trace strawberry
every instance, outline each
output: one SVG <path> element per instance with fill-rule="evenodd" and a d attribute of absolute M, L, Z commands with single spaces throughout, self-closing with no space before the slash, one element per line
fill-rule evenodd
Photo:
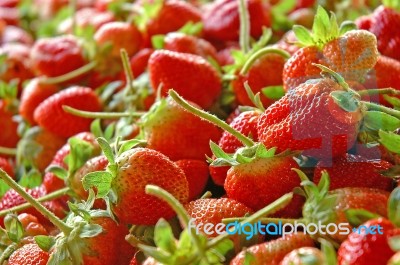
<path fill-rule="evenodd" d="M 164 96 L 169 89 L 173 88 L 178 92 L 186 99 L 198 104 L 201 108 L 208 109 L 216 100 L 221 92 L 221 80 L 217 72 L 210 63 L 200 56 L 189 54 L 162 50 L 158 50 L 151 55 L 148 64 L 148 68 L 152 87 L 155 92 L 162 83 L 161 91 Z"/>
<path fill-rule="evenodd" d="M 348 187 L 360 187 L 373 188 L 391 191 L 393 186 L 393 180 L 390 178 L 385 176 L 380 172 L 387 170 L 392 166 L 389 162 L 382 160 L 369 160 L 363 157 L 349 154 L 333 159 L 332 165 L 325 165 L 324 161 L 320 161 L 315 168 L 313 181 L 317 184 L 321 180 L 321 171 L 328 171 L 330 178 L 330 186 L 331 190 Z"/>
<path fill-rule="evenodd" d="M 154 51 L 153 49 L 149 48 L 144 48 L 137 52 L 130 60 L 130 64 L 133 76 L 137 77 L 144 73 L 147 67 L 149 58 Z"/>
<path fill-rule="evenodd" d="M 230 265 L 241 265 L 245 264 L 246 255 L 250 254 L 251 264 L 256 265 L 261 265 L 265 264 L 274 265 L 278 265 L 285 256 L 287 254 L 293 250 L 303 247 L 313 247 L 314 243 L 312 239 L 307 235 L 303 233 L 294 233 L 278 239 L 252 246 L 241 252 L 230 262 Z"/>
<path fill-rule="evenodd" d="M 210 58 L 215 59 L 217 58 L 217 52 L 215 48 L 212 44 L 205 40 L 201 38 L 177 32 L 173 32 L 167 34 L 164 39 L 164 44 L 163 49 L 182 53 L 186 53 L 198 55 L 202 57 L 206 60 Z"/>
<path fill-rule="evenodd" d="M 35 110 L 40 103 L 49 97 L 59 91 L 58 86 L 46 84 L 41 84 L 38 78 L 33 78 L 25 87 L 22 92 L 19 108 L 19 114 L 27 121 L 28 121 L 30 125 L 36 125 L 33 115 Z"/>
<path fill-rule="evenodd" d="M 33 40 L 31 35 L 27 32 L 21 28 L 14 26 L 8 25 L 10 26 L 5 26 L 2 30 L 0 38 L 0 42 L 3 46 L 6 43 L 17 43 L 25 45 L 30 46 L 33 44 Z"/>
<path fill-rule="evenodd" d="M 340 92 L 344 88 L 331 79 L 324 78 L 322 79 L 317 79 L 301 84 L 295 89 L 291 90 L 283 97 L 268 108 L 259 119 L 258 128 L 258 136 L 260 141 L 270 148 L 277 147 L 278 151 L 291 150 L 304 150 L 303 154 L 309 155 L 318 158 L 331 158 L 345 154 L 355 142 L 363 115 L 364 108 L 361 104 L 350 111 L 346 111 L 334 100 L 333 95 Z"/>
<path fill-rule="evenodd" d="M 307 29 L 301 26 L 294 27 L 294 32 L 301 43 L 307 47 L 299 50 L 293 56 L 285 65 L 283 73 L 283 80 L 285 91 L 296 88 L 300 84 L 307 80 L 315 77 L 316 73 L 309 70 L 313 62 L 322 64 L 341 74 L 347 80 L 358 81 L 364 78 L 365 74 L 374 66 L 377 60 L 378 54 L 376 46 L 376 39 L 370 32 L 363 30 L 352 30 L 344 33 L 340 31 L 334 16 L 330 18 L 325 10 L 319 6 L 314 22 L 314 32 L 310 33 Z M 330 33 L 326 35 L 325 31 L 321 31 L 320 28 L 327 26 Z"/>
<path fill-rule="evenodd" d="M 179 201 L 186 202 L 188 198 L 189 192 L 188 184 L 184 172 L 175 164 L 164 155 L 157 151 L 146 148 L 135 148 L 121 153 L 116 159 L 111 152 L 111 147 L 103 147 L 108 145 L 104 138 L 100 138 L 103 148 L 105 148 L 105 154 L 109 162 L 106 172 L 102 171 L 94 172 L 87 174 L 83 179 L 83 185 L 86 190 L 93 186 L 97 188 L 98 193 L 97 197 L 103 198 L 107 196 L 112 196 L 112 210 L 121 223 L 125 224 L 146 225 L 153 225 L 157 222 L 159 218 L 172 218 L 174 214 L 173 210 L 164 202 L 159 199 L 145 193 L 145 186 L 149 184 L 155 184 L 167 190 L 176 197 Z M 99 177 L 106 180 L 99 182 Z"/>
<path fill-rule="evenodd" d="M 36 217 L 30 214 L 24 213 L 22 213 L 18 215 L 18 219 L 21 223 L 23 228 L 24 228 L 24 232 L 26 236 L 46 235 L 48 234 L 46 230 Z"/>
<path fill-rule="evenodd" d="M 3 170 L 12 177 L 14 178 L 15 177 L 14 174 L 14 169 L 12 165 L 8 159 L 1 157 L 0 158 L 0 168 Z"/>
<path fill-rule="evenodd" d="M 386 1 L 387 6 L 383 5 L 379 6 L 369 17 L 369 23 L 367 23 L 360 21 L 358 23 L 361 27 L 372 32 L 376 36 L 377 40 L 378 49 L 381 54 L 398 60 L 400 59 L 399 50 L 400 52 L 400 38 L 398 37 L 400 34 L 399 27 L 400 23 L 400 19 L 399 4 L 397 1 Z M 364 17 L 364 21 L 366 20 Z"/>
<path fill-rule="evenodd" d="M 110 22 L 101 26 L 96 32 L 94 36 L 94 40 L 98 46 L 103 46 L 107 44 L 112 45 L 112 48 L 110 52 L 110 55 L 117 58 L 120 58 L 120 50 L 125 49 L 130 57 L 131 56 L 136 53 L 139 49 L 141 45 L 142 40 L 142 36 L 140 32 L 135 25 L 123 22 Z"/>
<path fill-rule="evenodd" d="M 387 265 L 396 265 L 400 264 L 400 251 L 399 251 L 395 254 L 394 254 L 388 262 Z"/>
<path fill-rule="evenodd" d="M 10 257 L 7 264 L 12 265 L 25 265 L 29 264 L 42 265 L 46 265 L 49 259 L 49 253 L 48 253 L 43 250 L 36 244 L 27 244 L 16 250 Z"/>
<path fill-rule="evenodd" d="M 102 107 L 101 106 L 100 100 L 96 94 L 89 88 L 75 86 L 59 92 L 51 96 L 45 100 L 35 109 L 34 116 L 35 121 L 43 128 L 53 133 L 62 137 L 69 137 L 80 132 L 88 131 L 90 127 L 91 119 L 84 118 L 75 116 L 71 114 L 64 112 L 63 105 L 66 105 L 75 108 L 88 111 L 100 111 Z"/>
<path fill-rule="evenodd" d="M 189 196 L 188 200 L 190 201 L 200 196 L 204 189 L 207 183 L 209 175 L 208 165 L 205 161 L 201 160 L 187 159 L 183 159 L 174 162 L 178 167 L 182 169 L 185 174 L 187 180 L 189 185 Z"/>
<path fill-rule="evenodd" d="M 78 39 L 71 35 L 66 35 L 57 37 L 39 39 L 35 43 L 30 52 L 30 59 L 32 62 L 32 67 L 37 74 L 52 77 L 63 75 L 83 66 L 85 64 L 86 60 L 83 53 L 83 49 Z"/>
<path fill-rule="evenodd" d="M 305 265 L 309 264 L 308 261 L 315 262 L 315 264 L 328 264 L 326 259 L 323 254 L 320 250 L 314 247 L 302 247 L 297 249 L 296 249 L 288 253 L 279 264 L 280 265 Z"/>
<path fill-rule="evenodd" d="M 217 127 L 188 112 L 178 105 L 170 98 L 166 98 L 153 105 L 150 111 L 141 120 L 145 140 L 146 139 L 148 148 L 156 150 L 167 156 L 174 161 L 182 159 L 195 159 L 204 160 L 205 155 L 211 155 L 211 151 L 209 145 L 210 140 L 215 141 L 220 138 L 221 132 Z"/>
<path fill-rule="evenodd" d="M 250 137 L 254 140 L 258 140 L 257 129 L 257 125 L 260 114 L 258 111 L 247 111 L 240 114 L 232 120 L 229 125 L 234 129 L 245 135 Z M 228 132 L 224 132 L 218 143 L 218 145 L 224 152 L 229 153 L 233 153 L 243 145 L 237 138 Z M 220 185 L 224 185 L 227 173 L 230 167 L 228 166 L 222 166 L 218 167 L 214 166 L 210 166 L 210 170 L 211 176 L 215 184 Z"/>
<path fill-rule="evenodd" d="M 202 16 L 199 10 L 195 7 L 187 2 L 180 0 L 162 0 L 155 3 L 152 1 L 144 0 L 142 4 L 146 10 L 147 6 L 155 5 L 158 9 L 153 16 L 150 17 L 146 23 L 145 27 L 146 33 L 149 37 L 160 34 L 165 34 L 176 31 L 185 25 L 186 23 L 191 22 L 195 23 L 201 21 Z"/>
<path fill-rule="evenodd" d="M 204 199 L 198 199 L 190 202 L 184 206 L 189 215 L 192 219 L 195 226 L 199 227 L 199 231 L 204 234 L 208 237 L 214 237 L 219 236 L 215 230 L 209 233 L 205 230 L 204 225 L 210 223 L 216 225 L 222 223 L 222 219 L 226 218 L 235 217 L 242 217 L 248 214 L 253 213 L 253 210 L 241 203 L 232 199 L 226 198 L 221 198 L 217 199 L 211 198 Z M 204 224 L 201 227 L 200 224 Z"/>
<path fill-rule="evenodd" d="M 210 4 L 206 9 L 203 16 L 203 22 L 204 26 L 203 30 L 206 37 L 208 39 L 227 41 L 237 41 L 239 38 L 239 26 L 240 22 L 239 15 L 238 1 L 230 0 L 219 0 Z M 269 6 L 259 0 L 250 0 L 246 1 L 250 19 L 250 35 L 255 38 L 261 36 L 263 27 L 270 27 L 270 21 Z"/>
<path fill-rule="evenodd" d="M 365 222 L 362 226 L 367 228 L 380 226 L 382 234 L 378 233 L 374 234 L 367 234 L 365 231 L 360 233 L 356 232 L 351 233 L 345 241 L 340 246 L 338 253 L 338 264 L 341 265 L 347 264 L 348 265 L 368 265 L 366 264 L 386 265 L 388 261 L 395 252 L 390 247 L 388 243 L 388 238 L 396 235 L 400 235 L 400 229 L 396 230 L 393 224 L 388 220 L 384 218 L 379 218 Z"/>
<path fill-rule="evenodd" d="M 18 124 L 17 122 L 13 120 L 13 112 L 8 108 L 10 108 L 6 101 L 2 99 L 0 99 L 0 118 L 1 122 L 0 129 L 1 127 L 0 142 L 0 146 L 4 147 L 15 148 L 19 140 L 19 137 L 17 133 Z"/>
<path fill-rule="evenodd" d="M 58 150 L 65 144 L 65 139 L 47 131 L 39 127 L 32 127 L 25 133 L 23 137 L 18 144 L 18 151 L 17 156 L 20 161 L 23 159 L 25 163 L 29 163 L 29 164 L 37 169 L 43 173 L 47 166 L 51 163 L 53 158 Z"/>

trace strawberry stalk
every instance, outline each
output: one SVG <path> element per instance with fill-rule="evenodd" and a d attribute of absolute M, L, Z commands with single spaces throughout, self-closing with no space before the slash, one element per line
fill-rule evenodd
<path fill-rule="evenodd" d="M 41 78 L 40 83 L 45 84 L 57 84 L 62 83 L 82 75 L 90 71 L 96 67 L 97 63 L 96 61 L 93 61 L 75 70 L 60 76 L 54 77 L 49 77 Z"/>
<path fill-rule="evenodd" d="M 50 211 L 41 204 L 34 198 L 29 194 L 17 183 L 5 172 L 1 169 L 0 170 L 0 178 L 8 185 L 13 189 L 32 206 L 39 212 L 44 216 L 54 225 L 62 231 L 65 235 L 69 235 L 72 232 L 73 228 L 67 225 Z"/>
<path fill-rule="evenodd" d="M 216 116 L 205 111 L 192 106 L 175 91 L 173 89 L 169 89 L 169 94 L 174 101 L 179 105 L 188 111 L 197 116 L 208 121 L 221 128 L 229 133 L 233 135 L 245 145 L 245 146 L 250 147 L 255 145 L 254 141 L 248 137 L 247 137 L 238 131 L 234 129 L 225 122 L 221 120 L 217 117 Z"/>
<path fill-rule="evenodd" d="M 63 110 L 68 113 L 72 114 L 76 116 L 87 118 L 111 119 L 117 118 L 130 117 L 140 117 L 146 113 L 147 112 L 93 112 L 80 110 L 64 105 Z"/>
<path fill-rule="evenodd" d="M 362 101 L 363 104 L 370 110 L 379 111 L 390 115 L 400 119 L 400 111 L 390 108 L 380 105 L 375 103 Z"/>
<path fill-rule="evenodd" d="M 368 95 L 381 95 L 385 94 L 392 95 L 400 95 L 400 91 L 393 88 L 378 88 L 376 89 L 372 89 L 360 90 L 356 92 L 361 96 Z"/>
<path fill-rule="evenodd" d="M 275 48 L 267 47 L 266 47 L 259 50 L 250 56 L 250 57 L 245 63 L 243 67 L 240 72 L 241 75 L 245 75 L 250 69 L 255 62 L 256 60 L 265 55 L 270 53 L 274 53 L 280 55 L 286 59 L 290 58 L 290 54 L 283 50 Z"/>
<path fill-rule="evenodd" d="M 16 148 L 12 148 L 2 147 L 0 145 L 0 154 L 14 156 L 18 155 L 17 154 L 17 150 Z"/>
<path fill-rule="evenodd" d="M 249 14 L 246 1 L 244 0 L 238 0 L 239 2 L 238 8 L 239 8 L 240 29 L 239 43 L 241 48 L 244 53 L 248 53 L 250 50 L 250 23 Z"/>
<path fill-rule="evenodd" d="M 6 260 L 10 257 L 12 253 L 18 249 L 18 245 L 17 244 L 13 242 L 12 244 L 8 245 L 6 249 L 3 252 L 0 257 L 0 264 L 3 264 L 5 260 Z"/>
<path fill-rule="evenodd" d="M 52 200 L 58 198 L 67 194 L 70 190 L 69 186 L 61 189 L 36 199 L 36 201 L 41 202 L 51 201 Z M 1 217 L 13 212 L 19 212 L 28 208 L 32 205 L 28 202 L 0 211 L 0 217 Z"/>
<path fill-rule="evenodd" d="M 123 66 L 125 76 L 127 80 L 127 84 L 128 90 L 127 92 L 132 92 L 134 91 L 134 87 L 132 85 L 134 78 L 132 70 L 129 63 L 129 59 L 128 54 L 125 49 L 121 49 L 120 54 L 121 52 L 121 58 Z M 128 94 L 130 93 L 125 93 Z"/>

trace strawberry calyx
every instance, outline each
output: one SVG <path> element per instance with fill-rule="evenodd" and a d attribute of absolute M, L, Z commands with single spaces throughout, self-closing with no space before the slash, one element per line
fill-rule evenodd
<path fill-rule="evenodd" d="M 395 10 L 399 12 L 400 12 L 400 5 L 399 1 L 393 0 L 382 0 L 382 2 L 383 6 L 394 9 Z"/>
<path fill-rule="evenodd" d="M 332 11 L 330 17 L 326 10 L 322 7 L 318 6 L 311 32 L 303 26 L 297 25 L 293 26 L 293 30 L 298 40 L 297 44 L 304 47 L 311 46 L 315 46 L 322 49 L 325 44 L 333 40 L 338 38 L 345 33 L 351 30 L 356 29 L 356 25 L 352 22 L 348 21 L 345 21 L 339 26 L 335 15 Z"/>
<path fill-rule="evenodd" d="M 388 204 L 388 218 L 396 227 L 400 227 L 400 187 L 398 187 L 392 191 L 389 197 Z"/>

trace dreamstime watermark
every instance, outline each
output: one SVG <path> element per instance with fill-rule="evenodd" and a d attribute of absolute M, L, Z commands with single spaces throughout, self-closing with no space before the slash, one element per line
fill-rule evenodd
<path fill-rule="evenodd" d="M 318 233 L 320 235 L 333 235 L 337 234 L 342 235 L 347 235 L 352 232 L 362 234 L 383 234 L 383 228 L 379 225 L 371 226 L 367 227 L 362 225 L 356 228 L 351 229 L 348 223 L 331 223 L 326 225 L 321 223 L 321 220 L 317 223 L 311 223 L 305 224 L 300 222 L 288 223 L 283 224 L 283 222 L 263 224 L 259 221 L 255 223 L 241 223 L 237 221 L 226 224 L 220 223 L 216 224 L 208 223 L 196 223 L 195 219 L 191 219 L 189 223 L 189 230 L 194 228 L 197 234 L 204 233 L 207 235 L 228 233 L 229 235 L 241 234 L 245 235 L 247 240 L 251 239 L 254 235 L 279 235 L 283 237 L 293 233 L 302 231 L 303 232 L 310 235 L 314 235 Z"/>

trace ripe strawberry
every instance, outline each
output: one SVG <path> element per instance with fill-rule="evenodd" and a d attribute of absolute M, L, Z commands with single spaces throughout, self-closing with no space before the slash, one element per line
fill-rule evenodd
<path fill-rule="evenodd" d="M 205 40 L 201 38 L 177 32 L 172 32 L 174 33 L 169 33 L 165 36 L 164 41 L 164 49 L 168 50 L 182 53 L 186 53 L 198 55 L 202 57 L 207 60 L 210 56 L 213 60 L 217 58 L 217 52 L 215 48 L 212 44 Z"/>
<path fill-rule="evenodd" d="M 389 162 L 382 160 L 369 160 L 363 157 L 349 154 L 344 155 L 334 159 L 332 165 L 327 165 L 321 160 L 315 168 L 313 181 L 317 184 L 321 178 L 321 172 L 325 170 L 329 173 L 331 183 L 330 188 L 331 190 L 348 187 L 360 187 L 373 188 L 391 191 L 393 186 L 393 180 L 390 178 L 385 176 L 380 172 L 387 170 L 393 166 Z"/>
<path fill-rule="evenodd" d="M 10 265 L 25 265 L 29 264 L 42 265 L 46 265 L 49 259 L 49 253 L 48 253 L 44 251 L 36 244 L 27 244 L 16 250 L 10 257 L 7 264 Z"/>
<path fill-rule="evenodd" d="M 237 217 L 242 217 L 253 212 L 254 211 L 242 203 L 229 198 L 221 198 L 217 199 L 211 198 L 207 198 L 205 199 L 199 199 L 189 202 L 185 207 L 185 208 L 193 222 L 194 225 L 199 228 L 199 231 L 204 234 L 208 237 L 214 237 L 218 236 L 217 232 L 213 229 L 210 233 L 204 229 L 204 225 L 210 223 L 216 225 L 222 223 L 222 219 L 226 218 Z M 224 231 L 226 229 L 221 229 Z"/>
<path fill-rule="evenodd" d="M 238 1 L 230 0 L 219 0 L 210 4 L 206 9 L 203 16 L 204 31 L 204 35 L 209 39 L 227 41 L 237 41 L 239 37 L 239 25 L 240 23 Z M 259 0 L 246 0 L 250 19 L 250 35 L 255 38 L 261 36 L 263 27 L 270 27 L 270 21 L 269 6 Z"/>
<path fill-rule="evenodd" d="M 12 119 L 14 114 L 10 109 L 9 111 L 9 105 L 5 100 L 1 99 L 0 100 L 0 118 L 1 122 L 0 129 L 1 127 L 0 140 L 0 146 L 4 147 L 15 148 L 19 140 L 19 137 L 17 133 L 18 123 Z"/>
<path fill-rule="evenodd" d="M 326 258 L 322 252 L 317 248 L 313 247 L 303 247 L 293 250 L 287 254 L 279 264 L 280 265 L 304 265 L 309 264 L 308 261 L 311 261 L 310 260 L 316 264 L 328 264 Z"/>
<path fill-rule="evenodd" d="M 2 30 L 0 38 L 0 43 L 3 45 L 7 43 L 17 43 L 25 45 L 30 46 L 33 44 L 33 39 L 31 35 L 26 31 L 21 28 L 14 26 L 10 25 L 8 26 L 4 26 L 4 28 L 2 28 Z"/>
<path fill-rule="evenodd" d="M 190 201 L 200 196 L 204 189 L 207 183 L 209 175 L 208 164 L 203 160 L 185 159 L 174 161 L 177 166 L 182 169 L 185 174 L 187 180 L 189 185 L 189 196 L 188 200 Z"/>
<path fill-rule="evenodd" d="M 148 69 L 149 71 L 151 84 L 154 91 L 162 84 L 161 92 L 166 95 L 168 90 L 172 88 L 174 89 L 186 99 L 191 101 L 201 106 L 203 108 L 208 110 L 221 93 L 221 80 L 216 70 L 203 58 L 197 55 L 188 54 L 162 50 L 158 50 L 151 55 L 148 64 Z"/>
<path fill-rule="evenodd" d="M 51 96 L 44 101 L 35 109 L 34 116 L 35 121 L 43 128 L 53 133 L 62 137 L 69 137 L 80 132 L 87 131 L 89 130 L 92 119 L 89 119 L 75 116 L 71 114 L 64 112 L 63 105 L 66 105 L 75 108 L 88 111 L 101 111 L 101 105 L 99 97 L 89 88 L 75 86 L 59 92 Z"/>
<path fill-rule="evenodd" d="M 278 86 L 282 85 L 282 76 L 281 74 L 283 70 L 285 62 L 285 58 L 277 54 L 270 53 L 266 54 L 258 59 L 245 74 L 238 74 L 236 79 L 232 83 L 233 89 L 237 100 L 240 105 L 250 106 L 254 105 L 250 99 L 246 91 L 244 86 L 244 82 L 247 82 L 254 94 L 260 92 L 260 97 L 263 104 L 266 107 L 272 104 L 276 99 L 267 97 L 263 90 L 270 86 Z"/>
<path fill-rule="evenodd" d="M 188 183 L 184 173 L 181 169 L 164 155 L 157 151 L 146 148 L 135 148 L 124 152 L 115 158 L 111 157 L 109 152 L 105 153 L 109 162 L 110 162 L 106 172 L 103 171 L 90 173 L 83 178 L 83 185 L 85 189 L 95 186 L 102 197 L 107 196 L 112 196 L 112 209 L 116 216 L 122 224 L 149 225 L 154 225 L 161 218 L 171 218 L 176 214 L 166 203 L 155 197 L 145 193 L 145 187 L 149 184 L 154 184 L 168 191 L 180 201 L 184 203 L 187 201 L 189 193 Z M 99 176 L 107 176 L 104 182 L 99 183 Z M 104 183 L 108 182 L 109 188 L 104 189 Z M 112 194 L 109 193 L 112 189 Z"/>
<path fill-rule="evenodd" d="M 266 264 L 273 265 L 278 265 L 285 256 L 287 254 L 293 250 L 303 247 L 313 247 L 314 243 L 312 239 L 307 235 L 303 233 L 294 233 L 278 239 L 256 245 L 248 248 L 239 253 L 230 263 L 230 265 L 241 265 L 246 264 L 245 261 L 246 253 L 251 254 L 251 265 L 262 265 Z"/>
<path fill-rule="evenodd" d="M 338 105 L 334 99 L 332 93 L 341 93 L 342 87 L 332 79 L 324 78 L 314 80 L 301 84 L 295 89 L 289 91 L 286 95 L 269 107 L 259 119 L 258 128 L 258 136 L 260 141 L 267 147 L 277 147 L 280 152 L 288 149 L 293 150 L 304 150 L 304 154 L 319 158 L 331 158 L 345 154 L 351 147 L 354 143 L 357 137 L 360 122 L 363 116 L 363 108 L 361 104 L 352 111 L 348 112 Z"/>
<path fill-rule="evenodd" d="M 35 216 L 26 213 L 22 213 L 18 215 L 18 219 L 21 223 L 24 229 L 24 232 L 26 236 L 46 235 L 48 234 L 48 233 L 44 227 Z"/>
<path fill-rule="evenodd" d="M 43 173 L 47 166 L 51 163 L 53 158 L 58 150 L 65 144 L 65 139 L 47 131 L 39 127 L 32 127 L 25 134 L 18 144 L 18 158 L 24 162 L 24 163 L 28 163 L 32 166 L 36 168 Z"/>
<path fill-rule="evenodd" d="M 400 235 L 400 229 L 395 229 L 394 225 L 388 220 L 384 218 L 379 218 L 368 221 L 361 225 L 367 228 L 380 226 L 382 234 L 378 233 L 379 231 L 374 234 L 366 233 L 365 230 L 361 233 L 355 232 L 351 233 L 345 241 L 341 245 L 338 251 L 338 264 L 341 265 L 368 265 L 366 264 L 386 265 L 388 261 L 395 252 L 390 247 L 388 243 L 388 238 L 396 235 Z"/>
<path fill-rule="evenodd" d="M 110 52 L 110 55 L 117 58 L 120 58 L 120 50 L 125 49 L 130 57 L 131 56 L 136 53 L 139 49 L 141 45 L 142 41 L 142 37 L 141 33 L 134 24 L 131 24 L 123 22 L 111 22 L 103 25 L 97 30 L 94 36 L 94 39 L 97 45 L 102 46 L 108 44 L 112 45 L 112 48 Z"/>
<path fill-rule="evenodd" d="M 77 38 L 71 35 L 62 36 L 49 38 L 45 38 L 37 40 L 31 50 L 30 54 L 30 58 L 32 62 L 32 66 L 37 74 L 52 77 L 63 75 L 83 66 L 86 61 L 83 54 L 83 50 L 79 41 Z"/>
<path fill-rule="evenodd" d="M 396 265 L 400 264 L 400 251 L 399 251 L 395 254 L 394 254 L 388 262 L 387 265 Z"/>
<path fill-rule="evenodd" d="M 153 49 L 149 48 L 144 48 L 137 52 L 130 60 L 130 64 L 133 76 L 136 77 L 140 76 L 143 72 L 144 73 L 147 67 L 149 58 L 154 51 Z"/>
<path fill-rule="evenodd" d="M 158 151 L 169 157 L 173 161 L 184 159 L 195 159 L 204 160 L 206 155 L 211 156 L 211 151 L 209 145 L 210 140 L 215 141 L 220 138 L 221 133 L 218 127 L 188 112 L 177 104 L 170 98 L 166 98 L 155 104 L 147 115 L 142 118 L 142 129 L 147 143 L 147 147 Z"/>
<path fill-rule="evenodd" d="M 1 157 L 0 158 L 0 168 L 3 170 L 12 177 L 15 178 L 14 173 L 14 169 L 9 160 L 5 158 Z"/>
<path fill-rule="evenodd" d="M 20 101 L 19 109 L 19 113 L 25 120 L 29 122 L 30 125 L 36 125 L 33 115 L 36 108 L 40 103 L 49 97 L 59 91 L 58 86 L 45 84 L 41 84 L 38 78 L 35 78 L 30 81 L 28 85 L 23 89 Z"/>
<path fill-rule="evenodd" d="M 260 114 L 258 111 L 247 111 L 242 113 L 235 117 L 229 125 L 234 129 L 245 135 L 250 137 L 256 141 L 258 140 L 257 129 L 257 125 Z M 233 153 L 243 145 L 238 139 L 228 132 L 224 132 L 218 143 L 219 147 L 226 153 Z M 224 185 L 227 173 L 230 167 L 228 166 L 214 166 L 210 165 L 210 170 L 211 176 L 215 184 L 220 185 Z"/>
<path fill-rule="evenodd" d="M 146 34 L 150 37 L 159 34 L 165 34 L 176 31 L 185 25 L 186 23 L 191 22 L 195 23 L 201 21 L 202 16 L 199 10 L 195 7 L 187 2 L 180 0 L 162 0 L 161 6 L 157 13 L 148 20 L 145 27 L 146 29 Z M 153 1 L 144 0 L 142 5 L 154 5 Z"/>

